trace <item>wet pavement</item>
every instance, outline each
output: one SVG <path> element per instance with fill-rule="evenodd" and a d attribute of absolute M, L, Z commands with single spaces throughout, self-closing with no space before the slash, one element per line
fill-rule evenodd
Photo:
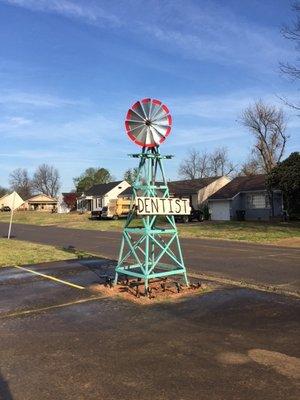
<path fill-rule="evenodd" d="M 223 278 L 271 287 L 282 291 L 300 293 L 300 249 L 228 241 L 204 239 L 189 239 L 183 238 L 181 241 L 186 264 L 188 271 L 194 273 L 211 277 Z M 44 227 L 21 224 L 14 224 L 13 233 L 17 239 L 65 247 L 72 246 L 77 249 L 89 252 L 112 259 L 116 259 L 119 249 L 121 236 L 121 232 L 110 232 L 59 228 L 51 226 Z M 0 223 L 0 235 L 7 233 L 7 224 Z"/>
<path fill-rule="evenodd" d="M 114 263 L 106 260 L 75 261 L 45 264 L 27 267 L 66 282 L 56 282 L 16 268 L 0 268 L 0 399 L 7 400 L 76 399 L 89 400 L 176 399 L 189 400 L 284 399 L 295 400 L 300 398 L 300 339 L 299 300 L 290 297 L 230 287 L 220 287 L 215 291 L 176 302 L 172 301 L 144 306 L 118 299 L 109 298 L 93 293 L 86 288 L 90 285 L 99 282 L 100 276 L 113 268 Z M 81 285 L 83 289 L 72 288 L 67 283 Z"/>

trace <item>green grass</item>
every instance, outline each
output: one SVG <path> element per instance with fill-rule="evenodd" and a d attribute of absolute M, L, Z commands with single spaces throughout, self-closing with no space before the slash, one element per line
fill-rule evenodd
<path fill-rule="evenodd" d="M 235 221 L 217 222 L 207 221 L 202 223 L 178 224 L 178 228 L 181 236 L 184 237 L 210 238 L 216 239 L 235 240 L 260 243 L 276 243 L 280 244 L 280 241 L 287 241 L 282 244 L 289 244 L 289 239 L 292 246 L 299 246 L 300 240 L 300 222 L 290 223 L 241 222 Z M 46 226 L 54 226 L 66 228 L 70 228 L 85 229 L 101 231 L 121 231 L 126 221 L 122 220 L 115 221 L 109 220 L 89 220 L 89 214 L 68 213 L 70 214 L 55 214 L 36 212 L 23 212 L 19 211 L 14 214 L 14 222 L 28 224 Z M 9 213 L 0 213 L 0 222 L 9 222 Z"/>
<path fill-rule="evenodd" d="M 12 239 L 0 239 L 0 267 L 6 266 L 19 265 L 32 264 L 36 263 L 72 259 L 77 257 L 77 255 L 68 251 L 56 248 L 52 246 L 37 244 L 24 241 L 20 241 Z"/>
<path fill-rule="evenodd" d="M 179 232 L 182 237 L 200 237 L 220 239 L 244 241 L 262 243 L 276 243 L 281 240 L 295 239 L 295 244 L 300 237 L 300 223 L 277 223 L 255 222 L 249 222 L 227 221 L 221 222 L 207 221 L 199 224 L 178 225 Z"/>
<path fill-rule="evenodd" d="M 43 226 L 54 226 L 68 228 L 86 229 L 97 230 L 121 230 L 124 224 L 125 220 L 119 220 L 115 221 L 111 220 L 93 220 L 89 219 L 90 215 L 88 214 L 80 214 L 76 212 L 65 214 L 49 213 L 45 212 L 23 211 L 19 211 L 14 213 L 13 221 L 16 223 L 29 224 Z M 9 222 L 10 213 L 0 212 L 0 222 Z"/>

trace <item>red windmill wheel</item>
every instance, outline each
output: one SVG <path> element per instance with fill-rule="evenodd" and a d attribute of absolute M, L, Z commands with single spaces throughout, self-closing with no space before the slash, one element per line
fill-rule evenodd
<path fill-rule="evenodd" d="M 145 98 L 145 99 L 138 101 L 128 110 L 125 121 L 126 132 L 132 141 L 142 147 L 152 147 L 159 146 L 164 141 L 171 131 L 172 118 L 167 107 L 160 101 L 155 99 Z"/>

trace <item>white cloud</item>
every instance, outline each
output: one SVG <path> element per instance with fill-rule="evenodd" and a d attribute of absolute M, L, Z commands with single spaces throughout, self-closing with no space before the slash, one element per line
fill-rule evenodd
<path fill-rule="evenodd" d="M 173 53 L 182 58 L 193 59 L 199 61 L 209 61 L 223 65 L 238 65 L 265 73 L 275 73 L 278 66 L 278 61 L 287 59 L 291 60 L 296 56 L 290 43 L 283 39 L 280 33 L 280 26 L 274 28 L 264 25 L 260 25 L 252 21 L 248 22 L 239 15 L 234 14 L 228 6 L 220 4 L 216 5 L 211 2 L 193 2 L 186 0 L 183 7 L 182 1 L 171 0 L 164 3 L 153 3 L 159 5 L 160 13 L 154 14 L 137 21 L 138 32 L 144 30 L 149 34 L 144 37 L 150 41 L 166 53 Z"/>
<path fill-rule="evenodd" d="M 5 91 L 0 94 L 0 104 L 5 107 L 13 105 L 25 105 L 29 106 L 38 107 L 56 108 L 60 107 L 71 106 L 85 105 L 88 103 L 84 101 L 79 101 L 66 98 L 63 98 L 47 94 L 35 93 L 26 92 L 10 91 Z"/>
<path fill-rule="evenodd" d="M 239 65 L 266 73 L 276 73 L 278 61 L 287 59 L 292 60 L 295 56 L 292 45 L 282 38 L 280 34 L 280 27 L 273 28 L 246 21 L 240 16 L 233 13 L 229 6 L 202 1 L 198 2 L 186 1 L 150 1 L 143 3 L 143 7 L 140 7 L 140 2 L 132 0 L 125 3 L 103 2 L 100 7 L 99 2 L 62 0 L 0 0 L 2 2 L 36 11 L 55 13 L 66 17 L 78 19 L 85 23 L 101 27 L 126 29 L 137 40 L 145 42 L 153 49 L 153 46 L 167 54 L 173 54 L 178 57 L 192 59 L 198 61 L 209 61 L 218 63 L 222 65 Z"/>
<path fill-rule="evenodd" d="M 16 117 L 7 117 L 2 119 L 2 121 L 0 121 L 0 132 L 5 132 L 23 127 L 32 123 L 32 121 L 26 118 L 20 117 L 14 116 Z"/>
<path fill-rule="evenodd" d="M 278 107 L 283 108 L 289 114 L 293 111 L 283 103 L 276 93 L 272 93 L 261 90 L 248 90 L 234 91 L 230 93 L 224 93 L 212 95 L 208 94 L 204 94 L 199 96 L 180 97 L 165 99 L 171 111 L 175 116 L 189 116 L 215 120 L 216 123 L 221 120 L 234 122 L 241 114 L 244 109 L 251 104 L 260 99 L 269 104 L 274 104 Z M 293 103 L 298 96 L 295 92 L 290 93 L 284 93 L 283 96 L 290 99 Z"/>
<path fill-rule="evenodd" d="M 199 145 L 208 144 L 211 142 L 219 142 L 217 143 L 211 143 L 214 145 L 219 145 L 219 143 L 228 139 L 235 138 L 237 139 L 241 137 L 241 131 L 238 126 L 226 127 L 199 126 L 191 129 L 175 129 L 172 137 L 173 141 L 168 145 L 171 147 L 185 146 L 194 145 L 194 146 Z"/>
<path fill-rule="evenodd" d="M 72 112 L 73 117 L 70 119 L 66 116 L 62 122 L 45 120 L 38 114 L 34 121 L 31 121 L 21 117 L 6 118 L 3 124 L 0 123 L 0 131 L 3 137 L 10 139 L 17 139 L 21 146 L 34 140 L 36 146 L 43 144 L 45 147 L 49 145 L 53 146 L 58 145 L 62 147 L 69 146 L 75 146 L 82 149 L 88 146 L 99 146 L 99 151 L 103 151 L 103 146 L 109 143 L 118 143 L 120 138 L 117 132 L 120 131 L 122 125 L 121 121 L 115 121 L 104 116 L 99 113 L 75 116 Z"/>
<path fill-rule="evenodd" d="M 118 17 L 108 12 L 102 8 L 98 6 L 93 6 L 90 4 L 83 3 L 82 6 L 80 3 L 68 0 L 1 0 L 1 1 L 9 4 L 26 8 L 35 11 L 49 12 L 56 13 L 63 16 L 77 19 L 81 19 L 88 23 L 93 24 L 111 24 L 115 26 L 120 24 Z"/>
<path fill-rule="evenodd" d="M 10 119 L 9 117 L 9 121 L 12 125 L 17 127 L 27 125 L 31 123 L 31 120 L 21 117 L 11 117 Z"/>

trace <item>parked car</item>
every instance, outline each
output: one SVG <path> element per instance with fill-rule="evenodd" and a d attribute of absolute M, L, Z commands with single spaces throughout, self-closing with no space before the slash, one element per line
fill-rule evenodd
<path fill-rule="evenodd" d="M 2 212 L 10 212 L 11 210 L 9 206 L 3 206 L 0 210 Z"/>
<path fill-rule="evenodd" d="M 102 215 L 102 210 L 100 211 L 91 211 L 91 218 L 94 219 L 101 219 Z"/>
<path fill-rule="evenodd" d="M 194 220 L 201 222 L 204 220 L 203 213 L 201 210 L 197 209 L 195 209 L 191 204 L 191 213 L 188 215 L 175 216 L 175 221 L 177 222 L 186 223 L 191 222 Z"/>

